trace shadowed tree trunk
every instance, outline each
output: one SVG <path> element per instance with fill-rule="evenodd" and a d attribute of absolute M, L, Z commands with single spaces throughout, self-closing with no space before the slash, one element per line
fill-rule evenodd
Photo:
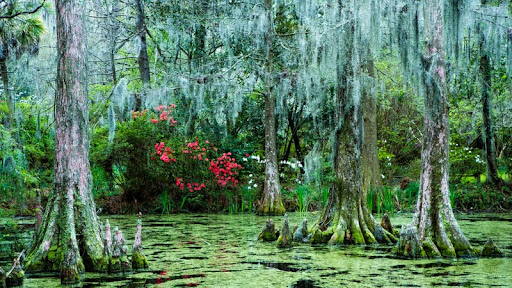
<path fill-rule="evenodd" d="M 497 185 L 501 185 L 502 182 L 497 173 L 497 163 L 495 147 L 495 141 L 493 128 L 492 109 L 492 98 L 491 87 L 492 83 L 491 76 L 491 65 L 487 50 L 486 49 L 486 40 L 483 31 L 480 31 L 481 35 L 480 46 L 480 66 L 482 93 L 481 102 L 482 100 L 483 131 L 482 131 L 484 140 L 487 172 L 486 175 L 486 182 Z"/>
<path fill-rule="evenodd" d="M 145 19 L 144 4 L 143 0 L 136 0 L 137 11 L 137 15 L 136 28 L 140 43 L 140 46 L 138 58 L 139 72 L 143 87 L 141 93 L 136 94 L 135 111 L 140 111 L 142 108 L 142 99 L 150 82 L 150 73 L 148 55 L 147 51 L 146 28 Z"/>
<path fill-rule="evenodd" d="M 61 283 L 77 283 L 83 271 L 107 271 L 107 259 L 104 254 L 100 225 L 91 191 L 92 179 L 89 160 L 89 143 L 88 130 L 89 126 L 86 60 L 87 51 L 86 46 L 85 10 L 80 0 L 56 0 L 58 65 L 57 74 L 57 89 L 55 103 L 55 148 L 54 189 L 48 200 L 43 219 L 24 264 L 28 273 L 47 272 L 61 272 Z"/>
<path fill-rule="evenodd" d="M 359 55 L 354 54 L 357 46 L 356 23 L 353 12 L 355 3 L 348 1 L 339 7 L 338 22 L 346 23 L 340 30 L 342 34 L 337 37 L 343 39 L 343 43 L 337 44 L 338 48 L 337 57 L 336 109 L 338 125 L 335 132 L 334 148 L 334 167 L 336 174 L 336 181 L 331 187 L 326 205 L 318 221 L 311 228 L 313 243 L 346 244 L 368 244 L 380 242 L 390 242 L 395 240 L 391 233 L 385 231 L 376 223 L 368 212 L 366 199 L 362 197 L 362 161 L 361 157 L 363 137 L 363 114 L 359 91 L 355 88 L 359 80 L 354 67 L 359 67 L 358 61 Z M 380 237 L 375 238 L 374 233 Z"/>
<path fill-rule="evenodd" d="M 422 63 L 423 74 L 421 78 L 424 93 L 424 111 L 425 115 L 422 145 L 420 187 L 417 204 L 417 210 L 414 216 L 412 226 L 401 229 L 398 255 L 402 257 L 434 257 L 441 256 L 445 257 L 468 256 L 474 255 L 474 250 L 460 228 L 454 216 L 449 197 L 449 130 L 446 85 L 443 25 L 443 0 L 436 0 L 431 3 L 425 4 L 425 29 L 426 45 Z"/>
<path fill-rule="evenodd" d="M 4 98 L 6 102 L 8 110 L 8 120 L 5 125 L 9 128 L 13 125 L 14 121 L 14 108 L 12 100 L 10 96 L 9 87 L 9 79 L 7 66 L 6 62 L 8 53 L 8 48 L 6 43 L 1 43 L 2 45 L 0 53 L 0 70 L 2 81 L 4 92 Z"/>
<path fill-rule="evenodd" d="M 7 66 L 6 62 L 9 51 L 6 43 L 2 43 L 0 55 L 0 73 L 1 75 L 5 98 L 8 110 L 8 120 L 6 123 L 6 127 L 10 128 L 16 125 L 16 131 L 15 135 L 16 141 L 19 147 L 21 147 L 21 139 L 20 135 L 19 122 L 15 118 L 15 109 L 14 102 L 9 90 L 9 78 Z"/>
<path fill-rule="evenodd" d="M 265 5 L 268 29 L 265 35 L 266 58 L 265 69 L 265 77 L 264 81 L 265 85 L 264 91 L 265 103 L 264 121 L 265 127 L 265 152 L 266 156 L 265 169 L 265 178 L 263 195 L 257 208 L 257 213 L 261 215 L 282 215 L 286 212 L 282 201 L 280 188 L 277 155 L 278 153 L 276 144 L 277 138 L 275 109 L 276 99 L 273 90 L 273 85 L 272 56 L 272 35 L 273 31 L 272 4 L 272 0 L 265 0 Z"/>
<path fill-rule="evenodd" d="M 376 93 L 372 88 L 374 85 L 371 83 L 364 85 L 362 98 L 363 106 L 364 135 L 362 153 L 362 200 L 366 201 L 367 197 L 367 192 L 370 190 L 376 190 L 381 184 L 381 175 L 379 166 L 377 140 L 377 104 Z M 369 59 L 365 65 L 369 76 L 372 77 L 372 82 L 374 75 L 374 65 L 373 60 Z M 367 209 L 366 203 L 364 201 L 363 209 Z M 377 192 L 373 195 L 377 198 Z M 371 216 L 371 212 L 366 214 Z"/>

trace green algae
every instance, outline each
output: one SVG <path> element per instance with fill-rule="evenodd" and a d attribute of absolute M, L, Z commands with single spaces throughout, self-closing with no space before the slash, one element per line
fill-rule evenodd
<path fill-rule="evenodd" d="M 83 285 L 89 287 L 185 287 L 197 285 L 201 287 L 299 287 L 301 283 L 309 283 L 307 287 L 388 287 L 407 286 L 426 287 L 437 286 L 441 287 L 454 286 L 487 287 L 494 285 L 505 287 L 512 282 L 510 270 L 512 258 L 486 258 L 457 260 L 433 259 L 405 260 L 390 258 L 392 245 L 355 246 L 351 245 L 330 246 L 325 244 L 298 243 L 287 249 L 279 249 L 274 242 L 257 241 L 258 235 L 268 218 L 251 215 L 222 215 L 189 214 L 168 216 L 145 215 L 143 234 L 144 253 L 149 261 L 150 271 L 126 275 L 93 273 L 85 273 Z M 488 215 L 457 215 L 461 227 L 473 246 L 481 247 L 491 235 L 506 256 L 512 255 L 512 214 Z M 59 279 L 54 275 L 40 278 L 25 278 L 24 287 L 61 287 Z M 136 227 L 132 216 L 109 216 L 109 220 L 129 235 L 134 235 Z M 412 215 L 390 218 L 395 227 L 410 224 Z M 289 212 L 289 222 L 292 227 L 301 223 L 303 216 Z M 327 242 L 333 234 L 332 230 L 318 231 Z M 315 222 L 317 215 L 309 215 L 306 219 L 311 223 Z M 283 217 L 274 216 L 275 223 L 283 224 Z M 126 237 L 127 246 L 132 247 L 133 237 Z"/>

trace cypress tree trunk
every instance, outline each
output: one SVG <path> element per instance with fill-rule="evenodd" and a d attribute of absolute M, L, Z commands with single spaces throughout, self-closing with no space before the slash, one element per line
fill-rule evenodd
<path fill-rule="evenodd" d="M 442 0 L 437 0 L 432 3 L 426 4 L 425 11 L 426 46 L 422 66 L 423 70 L 422 83 L 424 94 L 424 110 L 425 116 L 422 146 L 420 188 L 417 204 L 417 210 L 414 216 L 412 227 L 401 231 L 398 252 L 400 256 L 407 257 L 441 256 L 445 257 L 468 256 L 474 255 L 474 250 L 460 228 L 454 216 L 449 197 L 449 130 L 444 51 L 443 42 L 443 7 Z M 418 249 L 411 249 L 411 247 L 418 247 Z M 409 239 L 413 239 L 412 244 Z"/>
<path fill-rule="evenodd" d="M 137 12 L 136 30 L 139 37 L 140 43 L 140 47 L 139 52 L 138 59 L 140 78 L 142 82 L 143 86 L 142 93 L 136 94 L 135 111 L 140 111 L 142 108 L 142 98 L 146 90 L 150 83 L 150 73 L 148 56 L 147 49 L 146 31 L 145 18 L 144 5 L 143 0 L 136 0 Z"/>
<path fill-rule="evenodd" d="M 265 112 L 264 116 L 265 130 L 265 152 L 266 156 L 265 169 L 265 178 L 263 195 L 257 208 L 257 213 L 261 215 L 282 215 L 286 212 L 282 201 L 279 180 L 278 164 L 277 155 L 278 154 L 276 142 L 277 141 L 275 107 L 276 103 L 276 99 L 273 92 L 272 58 L 272 35 L 273 31 L 272 4 L 272 0 L 265 0 L 265 5 L 268 29 L 265 35 L 266 52 L 265 75 L 265 96 Z"/>
<path fill-rule="evenodd" d="M 370 87 L 374 86 L 368 83 L 364 88 L 362 98 L 363 104 L 363 115 L 364 135 L 362 153 L 362 193 L 362 199 L 365 204 L 366 202 L 368 190 L 376 190 L 381 184 L 381 175 L 379 166 L 377 140 L 377 102 L 376 95 Z M 373 78 L 374 76 L 374 65 L 373 60 L 369 59 L 365 65 L 369 76 Z M 363 209 L 367 209 L 367 204 L 363 205 Z M 366 214 L 371 216 L 371 212 Z"/>
<path fill-rule="evenodd" d="M 104 254 L 102 237 L 91 190 L 92 180 L 89 159 L 89 141 L 88 132 L 89 126 L 86 60 L 87 51 L 86 46 L 85 10 L 79 0 L 56 0 L 58 64 L 57 75 L 57 90 L 55 102 L 55 147 L 54 190 L 49 197 L 42 222 L 26 259 L 25 267 L 28 273 L 61 271 L 61 283 L 76 283 L 85 270 L 96 271 L 107 271 L 107 259 Z"/>
<path fill-rule="evenodd" d="M 482 82 L 482 95 L 481 102 L 482 100 L 483 131 L 482 131 L 484 140 L 487 172 L 486 182 L 497 185 L 503 184 L 497 174 L 497 165 L 495 147 L 495 141 L 493 129 L 492 108 L 492 98 L 491 87 L 492 83 L 491 76 L 491 67 L 490 60 L 485 49 L 485 36 L 482 30 L 481 32 L 480 51 L 481 54 L 480 59 L 480 70 Z"/>
<path fill-rule="evenodd" d="M 336 174 L 336 181 L 330 189 L 327 202 L 318 221 L 313 225 L 311 230 L 313 243 L 346 244 L 370 244 L 380 242 L 390 242 L 395 240 L 393 235 L 382 229 L 379 224 L 375 223 L 368 210 L 366 200 L 363 196 L 362 190 L 362 167 L 363 123 L 363 113 L 359 92 L 356 88 L 359 80 L 355 70 L 359 68 L 359 55 L 354 54 L 357 38 L 355 34 L 357 24 L 353 14 L 354 1 L 340 6 L 339 17 L 341 21 L 345 22 L 344 27 L 339 29 L 343 32 L 338 38 L 343 39 L 343 44 L 339 45 L 336 61 L 337 65 L 336 110 L 339 124 L 335 132 L 334 151 L 334 167 Z M 374 234 L 380 236 L 375 238 Z"/>

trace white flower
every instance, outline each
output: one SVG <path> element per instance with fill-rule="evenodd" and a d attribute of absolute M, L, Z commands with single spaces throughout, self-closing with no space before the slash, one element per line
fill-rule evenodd
<path fill-rule="evenodd" d="M 252 178 L 248 183 L 248 184 L 252 184 L 253 182 Z"/>
<path fill-rule="evenodd" d="M 253 174 L 249 174 L 249 177 L 253 177 Z"/>
<path fill-rule="evenodd" d="M 258 186 L 256 183 L 252 186 L 255 188 Z"/>
<path fill-rule="evenodd" d="M 381 178 L 384 179 L 386 177 L 382 174 L 381 173 Z"/>
<path fill-rule="evenodd" d="M 249 159 L 246 158 L 244 157 L 241 159 L 245 162 Z"/>
<path fill-rule="evenodd" d="M 248 186 L 247 189 L 250 190 L 253 188 L 250 186 Z"/>

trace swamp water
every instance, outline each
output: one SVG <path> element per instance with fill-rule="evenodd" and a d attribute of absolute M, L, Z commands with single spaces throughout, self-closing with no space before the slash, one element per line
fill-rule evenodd
<path fill-rule="evenodd" d="M 512 214 L 476 214 L 472 215 L 458 214 L 459 223 L 472 244 L 481 248 L 490 235 L 508 257 L 495 259 L 426 260 L 399 260 L 390 257 L 391 246 L 354 247 L 350 246 L 334 247 L 300 244 L 288 249 L 278 249 L 274 242 L 258 242 L 257 237 L 267 218 L 250 215 L 224 215 L 184 214 L 180 215 L 144 215 L 143 220 L 143 244 L 151 271 L 122 276 L 91 273 L 86 274 L 82 287 L 260 287 L 294 287 L 298 288 L 321 287 L 445 287 L 453 286 L 472 287 L 512 287 Z M 125 216 L 102 216 L 102 220 L 109 219 L 112 226 L 119 226 L 131 247 L 136 228 L 136 215 Z M 60 287 L 59 279 L 51 277 L 26 278 L 24 287 Z M 411 222 L 411 215 L 394 216 L 390 219 L 395 226 L 405 225 Z M 297 213 L 289 213 L 291 227 L 302 220 Z M 272 217 L 279 228 L 282 224 L 283 217 Z M 311 226 L 317 216 L 310 214 L 306 217 Z"/>

